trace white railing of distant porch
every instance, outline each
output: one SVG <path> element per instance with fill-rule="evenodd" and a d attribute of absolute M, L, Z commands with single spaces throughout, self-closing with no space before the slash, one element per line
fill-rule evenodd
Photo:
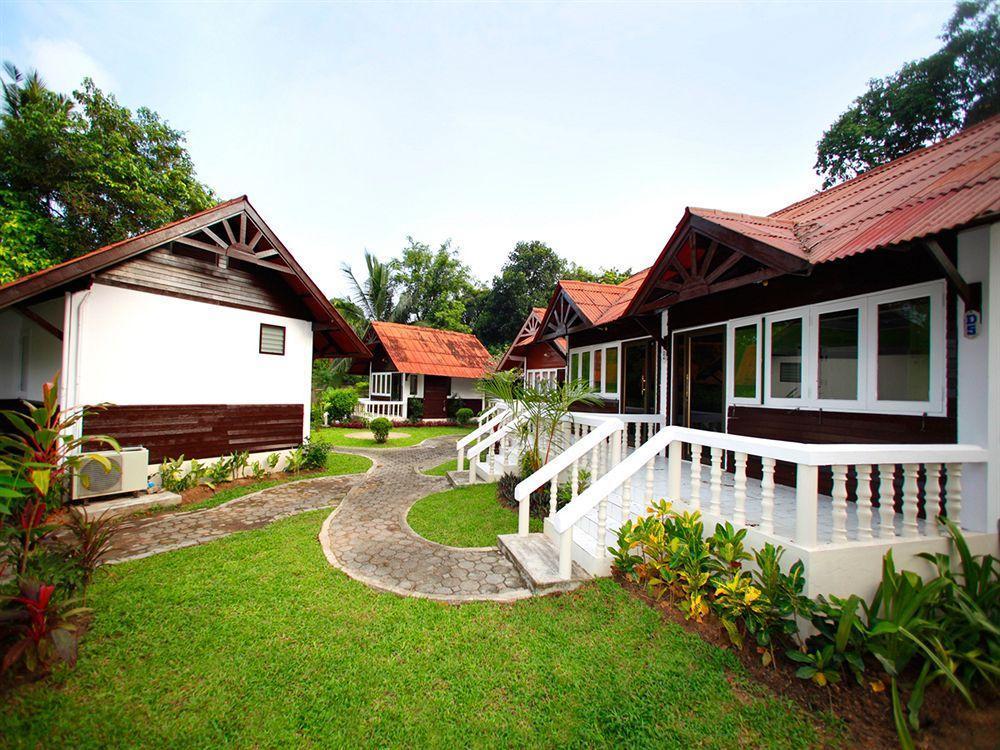
<path fill-rule="evenodd" d="M 356 405 L 354 411 L 355 415 L 366 418 L 386 417 L 384 418 L 403 420 L 406 418 L 406 403 L 403 401 L 394 401 L 376 400 L 368 398 L 361 398 Z"/>
<path fill-rule="evenodd" d="M 597 508 L 597 535 L 594 553 L 600 558 L 607 558 L 607 504 L 616 492 L 622 507 L 622 521 L 642 514 L 652 498 L 656 457 L 667 452 L 667 500 L 686 503 L 689 509 L 720 515 L 727 455 L 732 454 L 733 476 L 731 520 L 737 527 L 745 524 L 750 503 L 764 533 L 774 535 L 775 467 L 778 461 L 796 466 L 794 538 L 786 540 L 806 549 L 819 547 L 820 512 L 818 482 L 820 467 L 831 471 L 832 489 L 828 512 L 831 544 L 866 543 L 873 539 L 930 536 L 941 533 L 932 522 L 921 525 L 918 520 L 921 504 L 928 520 L 941 513 L 959 525 L 961 510 L 961 480 L 964 464 L 987 462 L 987 450 L 973 445 L 888 445 L 866 444 L 818 445 L 771 440 L 665 426 L 621 460 L 625 423 L 613 418 L 516 486 L 515 499 L 520 503 L 519 534 L 527 535 L 530 494 L 547 484 L 553 497 L 557 493 L 560 474 L 582 461 L 600 462 L 600 454 L 610 451 L 611 467 L 561 509 L 550 508 L 549 524 L 560 539 L 560 575 L 568 580 L 571 572 L 574 526 Z M 747 495 L 747 467 L 750 456 L 761 460 L 760 498 Z M 689 497 L 682 498 L 682 452 L 687 445 L 694 459 L 689 464 Z M 849 486 L 853 488 L 853 501 L 849 502 Z"/>

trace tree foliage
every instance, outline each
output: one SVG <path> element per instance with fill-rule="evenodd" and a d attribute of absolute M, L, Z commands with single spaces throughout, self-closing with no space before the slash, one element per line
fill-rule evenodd
<path fill-rule="evenodd" d="M 0 283 L 210 207 L 216 200 L 211 190 L 197 180 L 193 164 L 184 144 L 184 136 L 147 108 L 130 111 L 87 79 L 70 97 L 50 90 L 36 71 L 23 74 L 13 65 L 6 62 L 2 79 L 2 110 L 0 114 Z"/>
<path fill-rule="evenodd" d="M 457 250 L 452 249 L 450 240 L 445 240 L 435 252 L 428 245 L 407 236 L 408 245 L 403 249 L 401 257 L 391 263 L 403 298 L 409 300 L 409 311 L 415 321 L 432 327 L 464 332 L 472 330 L 466 320 L 466 308 L 468 299 L 475 286 L 469 267 L 459 259 Z"/>
<path fill-rule="evenodd" d="M 410 322 L 410 306 L 408 298 L 399 293 L 399 280 L 392 263 L 381 262 L 372 252 L 366 250 L 364 256 L 368 276 L 359 279 L 348 264 L 342 264 L 342 270 L 351 288 L 351 297 L 347 300 L 333 300 L 350 323 L 361 323 L 360 329 L 366 327 L 368 323 L 375 321 L 384 321 L 402 323 Z"/>
<path fill-rule="evenodd" d="M 895 73 L 885 78 L 870 80 L 868 89 L 824 133 L 818 145 L 815 169 L 824 179 L 824 189 L 948 136 L 1000 112 L 1000 19 L 998 15 L 998 0 L 961 0 L 941 36 L 943 48 L 928 57 L 905 64 Z"/>

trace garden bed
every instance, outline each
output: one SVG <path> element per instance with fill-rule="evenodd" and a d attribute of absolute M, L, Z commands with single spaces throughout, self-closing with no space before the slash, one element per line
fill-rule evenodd
<path fill-rule="evenodd" d="M 756 647 L 749 643 L 742 649 L 733 647 L 718 619 L 710 614 L 701 622 L 686 619 L 674 600 L 667 598 L 657 600 L 648 594 L 646 587 L 615 574 L 615 580 L 634 595 L 659 612 L 664 620 L 680 626 L 714 645 L 732 652 L 749 674 L 781 696 L 793 700 L 812 712 L 832 711 L 853 735 L 852 747 L 870 749 L 896 748 L 900 745 L 894 728 L 891 699 L 887 689 L 874 691 L 868 678 L 862 686 L 847 677 L 839 683 L 823 687 L 795 676 L 796 665 L 779 655 L 772 665 L 765 666 Z M 995 750 L 1000 736 L 1000 698 L 985 691 L 976 696 L 977 706 L 970 708 L 956 692 L 945 689 L 943 683 L 935 683 L 928 690 L 921 716 L 922 728 L 914 737 L 917 748 L 952 750 Z M 873 672 L 865 676 L 873 681 L 878 678 Z"/>

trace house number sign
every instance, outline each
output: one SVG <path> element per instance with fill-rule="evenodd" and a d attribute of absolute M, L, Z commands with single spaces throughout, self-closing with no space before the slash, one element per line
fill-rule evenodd
<path fill-rule="evenodd" d="M 971 339 L 977 337 L 980 329 L 981 321 L 981 315 L 979 311 L 973 310 L 965 312 L 964 323 L 964 336 Z"/>

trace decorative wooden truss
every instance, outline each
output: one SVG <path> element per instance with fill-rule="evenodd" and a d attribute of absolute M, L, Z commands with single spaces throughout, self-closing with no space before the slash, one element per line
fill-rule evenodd
<path fill-rule="evenodd" d="M 560 289 L 555 299 L 549 306 L 544 321 L 544 327 L 541 338 L 546 341 L 550 341 L 576 331 L 591 327 L 592 323 L 580 311 L 569 296 L 564 290 Z"/>
<path fill-rule="evenodd" d="M 241 210 L 238 214 L 224 218 L 211 225 L 204 226 L 188 234 L 172 239 L 173 243 L 203 250 L 218 256 L 218 265 L 223 268 L 227 266 L 230 258 L 283 273 L 295 275 L 295 271 L 290 267 L 275 246 L 247 213 Z"/>
<path fill-rule="evenodd" d="M 645 314 L 688 300 L 767 280 L 780 275 L 809 273 L 810 264 L 804 259 L 695 215 L 687 214 L 651 269 L 645 281 L 629 307 L 629 314 Z"/>

